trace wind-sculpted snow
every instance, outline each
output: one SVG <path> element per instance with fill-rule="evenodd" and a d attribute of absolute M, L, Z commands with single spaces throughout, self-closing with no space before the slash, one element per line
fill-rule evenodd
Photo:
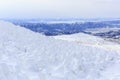
<path fill-rule="evenodd" d="M 0 80 L 111 80 L 110 77 L 112 77 L 112 80 L 119 80 L 120 71 L 118 68 L 120 67 L 119 58 L 119 54 L 98 48 L 93 47 L 84 45 L 78 45 L 78 43 L 70 42 L 59 40 L 57 40 L 51 37 L 47 37 L 23 28 L 18 26 L 14 26 L 13 24 L 6 22 L 2 22 L 1 20 L 0 25 Z M 111 72 L 111 71 L 112 69 L 116 71 L 112 72 L 115 74 L 113 76 Z M 111 74 L 111 76 L 107 75 Z"/>

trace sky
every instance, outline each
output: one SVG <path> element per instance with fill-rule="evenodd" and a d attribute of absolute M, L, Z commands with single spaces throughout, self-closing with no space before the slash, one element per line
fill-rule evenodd
<path fill-rule="evenodd" d="M 17 19 L 15 18 L 22 19 L 41 18 L 120 18 L 120 0 L 0 0 L 0 18 L 12 18 Z"/>

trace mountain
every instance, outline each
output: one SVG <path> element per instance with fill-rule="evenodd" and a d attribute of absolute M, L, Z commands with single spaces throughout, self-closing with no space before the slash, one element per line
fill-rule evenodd
<path fill-rule="evenodd" d="M 108 41 L 115 42 L 120 44 L 120 28 L 98 28 L 96 29 L 89 29 L 84 32 L 88 33 L 92 34 L 90 35 L 98 36 Z"/>
<path fill-rule="evenodd" d="M 55 39 L 67 41 L 76 43 L 80 45 L 92 46 L 93 47 L 101 48 L 105 50 L 114 51 L 118 53 L 120 53 L 120 45 L 115 42 L 116 41 L 111 42 L 110 40 L 107 40 L 103 38 L 95 36 L 87 35 L 89 34 L 78 33 L 78 34 L 64 35 L 54 36 Z"/>
<path fill-rule="evenodd" d="M 120 20 L 118 19 L 114 19 L 116 20 L 112 19 L 107 20 L 105 19 L 100 19 L 88 20 L 90 19 L 83 20 L 79 20 L 75 19 L 77 20 L 7 20 L 9 21 L 15 24 L 15 25 L 19 25 L 28 29 L 32 30 L 32 31 L 41 33 L 46 35 L 49 36 L 61 35 L 66 34 L 73 34 L 81 32 L 85 33 L 90 34 L 90 32 L 86 32 L 86 30 L 91 29 L 89 30 L 93 29 L 97 30 L 95 29 L 108 28 L 106 29 L 110 28 L 108 29 L 114 28 L 118 28 L 120 31 Z"/>
<path fill-rule="evenodd" d="M 54 37 L 48 37 L 31 31 L 22 27 L 18 26 L 16 26 L 8 22 L 0 21 L 0 80 L 112 80 L 120 80 L 120 69 L 119 71 L 120 63 L 120 57 L 119 52 L 107 50 L 98 47 L 94 47 L 90 45 L 81 44 L 74 42 L 63 40 L 58 39 Z M 90 43 L 92 39 L 96 39 L 91 36 L 87 35 L 88 37 L 81 36 L 81 40 L 86 38 L 86 42 L 84 43 Z"/>

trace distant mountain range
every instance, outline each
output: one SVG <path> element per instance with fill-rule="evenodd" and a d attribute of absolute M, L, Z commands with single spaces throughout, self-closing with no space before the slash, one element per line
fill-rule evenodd
<path fill-rule="evenodd" d="M 60 20 L 54 21 L 48 21 L 44 22 L 46 21 L 41 22 L 37 21 L 22 21 L 24 20 L 20 21 L 13 21 L 15 20 L 11 21 L 13 23 L 17 25 L 20 25 L 21 26 L 29 29 L 36 32 L 42 33 L 48 36 L 58 35 L 65 34 L 72 34 L 82 32 L 86 33 L 85 32 L 85 30 L 88 29 L 103 28 L 113 28 L 115 27 L 120 28 L 120 20 L 116 20 L 110 21 L 112 20 L 108 21 L 91 21 L 87 22 L 83 21 L 72 21 L 70 22 L 69 20 L 69 23 L 65 21 L 58 21 Z"/>
<path fill-rule="evenodd" d="M 87 19 L 89 20 L 85 19 L 79 19 L 73 20 L 75 19 L 68 20 L 64 19 L 48 20 L 50 19 L 46 20 L 36 20 L 32 19 L 34 20 L 8 20 L 11 22 L 15 24 L 15 25 L 19 25 L 26 28 L 31 30 L 35 32 L 41 33 L 47 36 L 53 36 L 60 35 L 69 34 L 73 34 L 81 32 L 83 33 L 92 35 L 101 37 L 107 39 L 111 40 L 109 41 L 114 41 L 120 43 L 120 20 L 118 19 L 114 20 L 110 19 L 111 20 L 102 19 L 104 20 L 94 19 L 93 20 Z M 115 28 L 117 28 L 117 30 L 112 30 Z M 92 33 L 96 31 L 97 31 L 97 33 Z M 104 30 L 107 30 L 105 33 Z M 86 31 L 87 30 L 89 31 Z"/>

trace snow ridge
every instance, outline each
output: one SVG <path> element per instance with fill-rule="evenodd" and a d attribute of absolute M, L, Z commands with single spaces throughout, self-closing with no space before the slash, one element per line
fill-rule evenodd
<path fill-rule="evenodd" d="M 109 71 L 113 69 L 118 69 L 119 65 L 119 56 L 116 52 L 112 51 L 109 51 L 98 48 L 93 47 L 84 45 L 79 45 L 76 43 L 54 39 L 53 37 L 47 37 L 18 26 L 16 26 L 8 22 L 6 22 L 0 21 L 0 70 L 0 80 L 110 80 L 110 77 L 108 76 L 111 72 Z M 120 78 L 118 75 L 120 75 L 119 70 L 116 70 L 112 73 L 117 73 L 114 75 L 110 75 L 112 76 L 112 80 L 119 80 Z M 112 69 L 111 68 L 113 65 Z"/>

